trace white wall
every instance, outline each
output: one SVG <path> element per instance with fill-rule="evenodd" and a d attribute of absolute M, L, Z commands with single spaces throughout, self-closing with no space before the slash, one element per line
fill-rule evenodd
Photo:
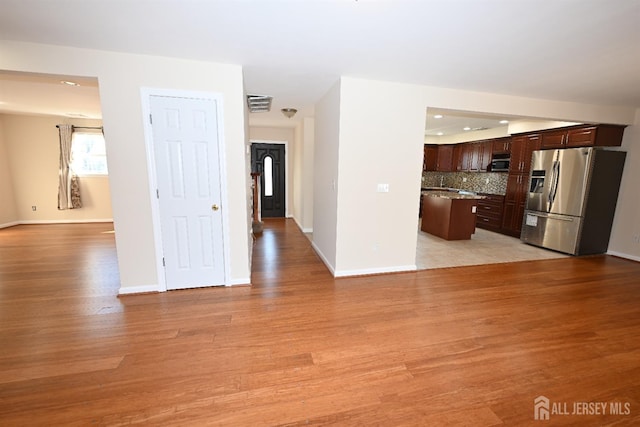
<path fill-rule="evenodd" d="M 640 182 L 640 109 L 637 109 L 635 125 L 625 128 L 622 148 L 627 154 L 613 227 L 609 248 L 610 253 L 622 256 L 640 261 L 640 242 L 636 241 L 635 237 L 640 235 L 640 192 L 637 187 Z"/>
<path fill-rule="evenodd" d="M 313 232 L 314 186 L 314 157 L 315 135 L 315 118 L 304 118 L 303 122 L 302 137 L 303 152 L 302 155 L 302 197 L 301 216 L 302 220 L 301 224 L 304 232 Z"/>
<path fill-rule="evenodd" d="M 314 245 L 319 247 L 337 275 L 406 270 L 415 264 L 415 251 L 423 137 L 424 112 L 430 107 L 559 119 L 563 121 L 621 124 L 634 123 L 636 110 L 631 108 L 591 105 L 543 100 L 349 78 L 342 78 L 340 85 L 334 86 L 317 107 L 316 118 Z M 635 190 L 638 181 L 640 133 L 637 125 L 626 128 L 624 144 L 629 154 L 610 248 L 632 256 L 640 256 L 640 245 L 629 243 L 629 237 L 638 227 L 639 193 Z M 337 175 L 338 200 L 336 208 L 333 201 L 334 193 L 329 191 L 331 180 Z M 390 183 L 390 192 L 385 194 L 375 193 L 377 183 Z M 339 172 L 335 172 L 335 164 L 339 163 Z M 335 208 L 337 212 L 335 217 L 330 214 Z M 332 250 L 335 244 L 335 263 Z M 340 141 L 334 141 L 337 133 Z"/>
<path fill-rule="evenodd" d="M 246 173 L 244 100 L 242 70 L 240 66 L 178 59 L 18 42 L 0 41 L 0 69 L 74 76 L 90 76 L 98 78 L 110 176 L 110 183 L 122 293 L 157 290 L 159 285 L 150 200 L 151 195 L 144 139 L 141 93 L 141 87 L 221 93 L 223 100 L 223 125 L 227 177 L 228 211 L 230 234 L 229 248 L 230 260 L 229 283 L 250 283 L 249 251 L 250 231 L 247 226 L 249 187 Z"/>
<path fill-rule="evenodd" d="M 0 228 L 18 224 L 18 216 L 16 207 L 15 196 L 13 188 L 12 168 L 9 159 L 4 135 L 5 123 L 5 115 L 0 114 L 0 202 Z"/>
<path fill-rule="evenodd" d="M 392 271 L 415 270 L 415 253 L 418 223 L 418 209 L 422 160 L 418 154 L 422 151 L 425 120 L 420 94 L 410 85 L 373 82 L 343 77 L 341 82 L 339 168 L 336 276 Z M 389 193 L 377 193 L 377 184 L 389 184 Z"/>
<path fill-rule="evenodd" d="M 102 126 L 101 120 L 91 120 L 71 119 L 60 117 L 6 114 L 4 118 L 4 134 L 11 171 L 18 221 L 24 223 L 68 222 L 112 221 L 112 212 L 108 176 L 80 177 L 79 182 L 83 207 L 79 209 L 57 210 L 59 151 L 59 139 L 57 125 L 64 123 L 79 126 Z M 36 211 L 32 211 L 32 206 L 36 206 Z"/>
<path fill-rule="evenodd" d="M 337 82 L 318 103 L 315 107 L 316 120 L 314 142 L 314 173 L 313 192 L 314 196 L 313 209 L 313 240 L 312 245 L 330 270 L 335 274 L 336 264 L 336 254 L 338 194 L 339 182 L 338 170 L 340 131 L 340 82 Z"/>

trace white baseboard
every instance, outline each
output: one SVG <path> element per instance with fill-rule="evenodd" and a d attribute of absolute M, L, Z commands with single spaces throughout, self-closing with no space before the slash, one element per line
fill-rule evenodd
<path fill-rule="evenodd" d="M 11 227 L 14 226 L 19 225 L 20 223 L 19 221 L 15 221 L 13 222 L 6 223 L 4 224 L 0 224 L 0 229 L 5 228 Z"/>
<path fill-rule="evenodd" d="M 251 281 L 250 278 L 243 278 L 239 279 L 234 279 L 230 281 L 231 282 L 225 285 L 227 286 L 234 286 L 251 285 Z"/>
<path fill-rule="evenodd" d="M 158 285 L 144 285 L 142 286 L 120 287 L 118 294 L 121 295 L 139 294 L 144 293 L 151 293 L 164 292 L 160 290 Z"/>
<path fill-rule="evenodd" d="M 104 219 L 82 219 L 60 220 L 32 220 L 20 221 L 17 223 L 22 224 L 30 225 L 37 224 L 62 224 L 85 223 L 106 223 L 113 222 L 113 218 L 108 218 Z"/>
<path fill-rule="evenodd" d="M 345 277 L 358 276 L 380 274 L 406 272 L 417 271 L 417 265 L 408 265 L 406 266 L 400 266 L 386 267 L 370 269 L 348 270 L 340 270 L 335 272 L 334 277 Z"/>
<path fill-rule="evenodd" d="M 295 223 L 298 227 L 303 233 L 311 233 L 313 232 L 313 228 L 304 228 L 300 223 L 296 217 L 292 217 Z"/>
<path fill-rule="evenodd" d="M 329 262 L 325 256 L 322 252 L 317 246 L 314 242 L 311 242 L 311 245 L 314 250 L 334 277 L 335 277 L 335 270 L 334 268 Z"/>
<path fill-rule="evenodd" d="M 607 251 L 607 254 L 631 260 L 638 262 L 640 262 L 640 257 L 615 251 Z"/>

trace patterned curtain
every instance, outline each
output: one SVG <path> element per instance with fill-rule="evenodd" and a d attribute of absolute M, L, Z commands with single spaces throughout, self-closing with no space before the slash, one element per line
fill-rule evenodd
<path fill-rule="evenodd" d="M 73 129 L 73 125 L 62 124 L 57 126 L 59 130 L 60 148 L 59 186 L 58 197 L 58 209 L 60 210 L 82 208 L 78 178 L 72 171 L 70 167 L 71 159 L 71 145 Z"/>

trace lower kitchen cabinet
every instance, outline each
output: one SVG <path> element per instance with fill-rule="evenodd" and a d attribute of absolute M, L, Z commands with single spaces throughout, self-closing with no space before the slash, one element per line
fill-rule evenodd
<path fill-rule="evenodd" d="M 504 196 L 498 195 L 480 193 L 479 195 L 486 198 L 478 200 L 477 208 L 476 225 L 478 227 L 493 231 L 500 231 L 502 225 L 504 202 Z"/>
<path fill-rule="evenodd" d="M 510 202 L 505 202 L 504 206 L 502 228 L 500 231 L 504 234 L 510 235 L 514 237 L 520 237 L 525 207 L 525 203 L 521 202 L 516 203 Z"/>
<path fill-rule="evenodd" d="M 509 235 L 516 237 L 520 236 L 522 221 L 527 194 L 528 179 L 528 175 L 520 174 L 509 174 L 507 182 L 507 191 L 505 196 L 503 213 L 502 232 Z"/>

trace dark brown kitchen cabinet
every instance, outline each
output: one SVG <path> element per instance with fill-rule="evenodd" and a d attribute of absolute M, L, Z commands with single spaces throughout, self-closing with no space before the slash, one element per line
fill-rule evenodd
<path fill-rule="evenodd" d="M 510 136 L 505 138 L 501 138 L 492 140 L 492 154 L 502 154 L 502 155 L 511 153 L 511 140 Z"/>
<path fill-rule="evenodd" d="M 542 140 L 541 149 L 557 149 L 578 147 L 599 146 L 621 146 L 625 126 L 611 125 L 590 125 L 560 129 L 542 133 Z"/>
<path fill-rule="evenodd" d="M 437 167 L 438 147 L 437 145 L 424 144 L 423 170 L 424 171 L 436 171 Z"/>
<path fill-rule="evenodd" d="M 599 125 L 580 128 L 575 128 L 567 130 L 567 147 L 601 146 L 621 146 L 624 132 L 625 126 L 609 125 Z"/>
<path fill-rule="evenodd" d="M 472 142 L 457 144 L 453 146 L 453 151 L 452 162 L 454 171 L 477 172 L 487 171 L 491 162 L 493 151 L 493 140 L 485 140 L 487 141 Z"/>
<path fill-rule="evenodd" d="M 540 149 L 541 137 L 539 134 L 530 134 L 526 135 L 521 135 L 512 138 L 511 149 L 511 157 L 509 173 L 512 174 L 528 174 L 529 172 L 532 154 L 533 151 Z"/>
<path fill-rule="evenodd" d="M 500 231 L 502 224 L 504 200 L 504 196 L 501 195 L 485 194 L 480 193 L 479 195 L 485 198 L 478 200 L 476 220 L 476 226 L 493 231 Z"/>
<path fill-rule="evenodd" d="M 509 174 L 507 182 L 507 188 L 504 200 L 504 206 L 502 222 L 502 232 L 516 237 L 520 236 L 522 221 L 526 202 L 528 182 L 528 175 L 518 174 Z"/>
<path fill-rule="evenodd" d="M 485 149 L 485 144 L 481 142 L 471 142 L 462 144 L 462 161 L 461 170 L 475 172 L 486 170 Z"/>
<path fill-rule="evenodd" d="M 468 171 L 472 171 L 475 172 L 479 171 L 480 165 L 480 152 L 482 148 L 480 143 L 475 142 L 473 143 L 467 143 L 468 149 L 467 147 L 468 153 Z"/>
<path fill-rule="evenodd" d="M 454 146 L 449 144 L 445 145 L 425 144 L 424 148 L 423 171 L 432 171 L 447 172 L 454 171 L 453 158 Z"/>
<path fill-rule="evenodd" d="M 512 138 L 511 151 L 511 161 L 509 173 L 507 180 L 507 185 L 504 204 L 502 228 L 502 232 L 516 237 L 520 236 L 521 229 L 528 191 L 529 174 L 530 170 L 532 153 L 535 150 L 540 149 L 541 137 L 539 134 L 530 134 L 526 135 L 520 135 Z"/>
<path fill-rule="evenodd" d="M 453 171 L 453 167 L 452 163 L 453 159 L 453 145 L 439 145 L 438 148 L 437 161 L 436 170 L 442 172 L 448 172 Z"/>
<path fill-rule="evenodd" d="M 463 145 L 465 144 L 454 144 L 453 146 L 452 163 L 452 171 L 456 172 L 457 171 L 461 171 L 462 163 L 462 157 Z"/>
<path fill-rule="evenodd" d="M 488 171 L 490 166 L 493 155 L 493 140 L 489 140 L 481 143 L 481 150 L 479 156 L 479 171 Z"/>
<path fill-rule="evenodd" d="M 567 134 L 566 130 L 561 131 L 542 133 L 542 141 L 541 148 L 546 149 L 560 149 L 566 147 L 566 142 Z"/>

